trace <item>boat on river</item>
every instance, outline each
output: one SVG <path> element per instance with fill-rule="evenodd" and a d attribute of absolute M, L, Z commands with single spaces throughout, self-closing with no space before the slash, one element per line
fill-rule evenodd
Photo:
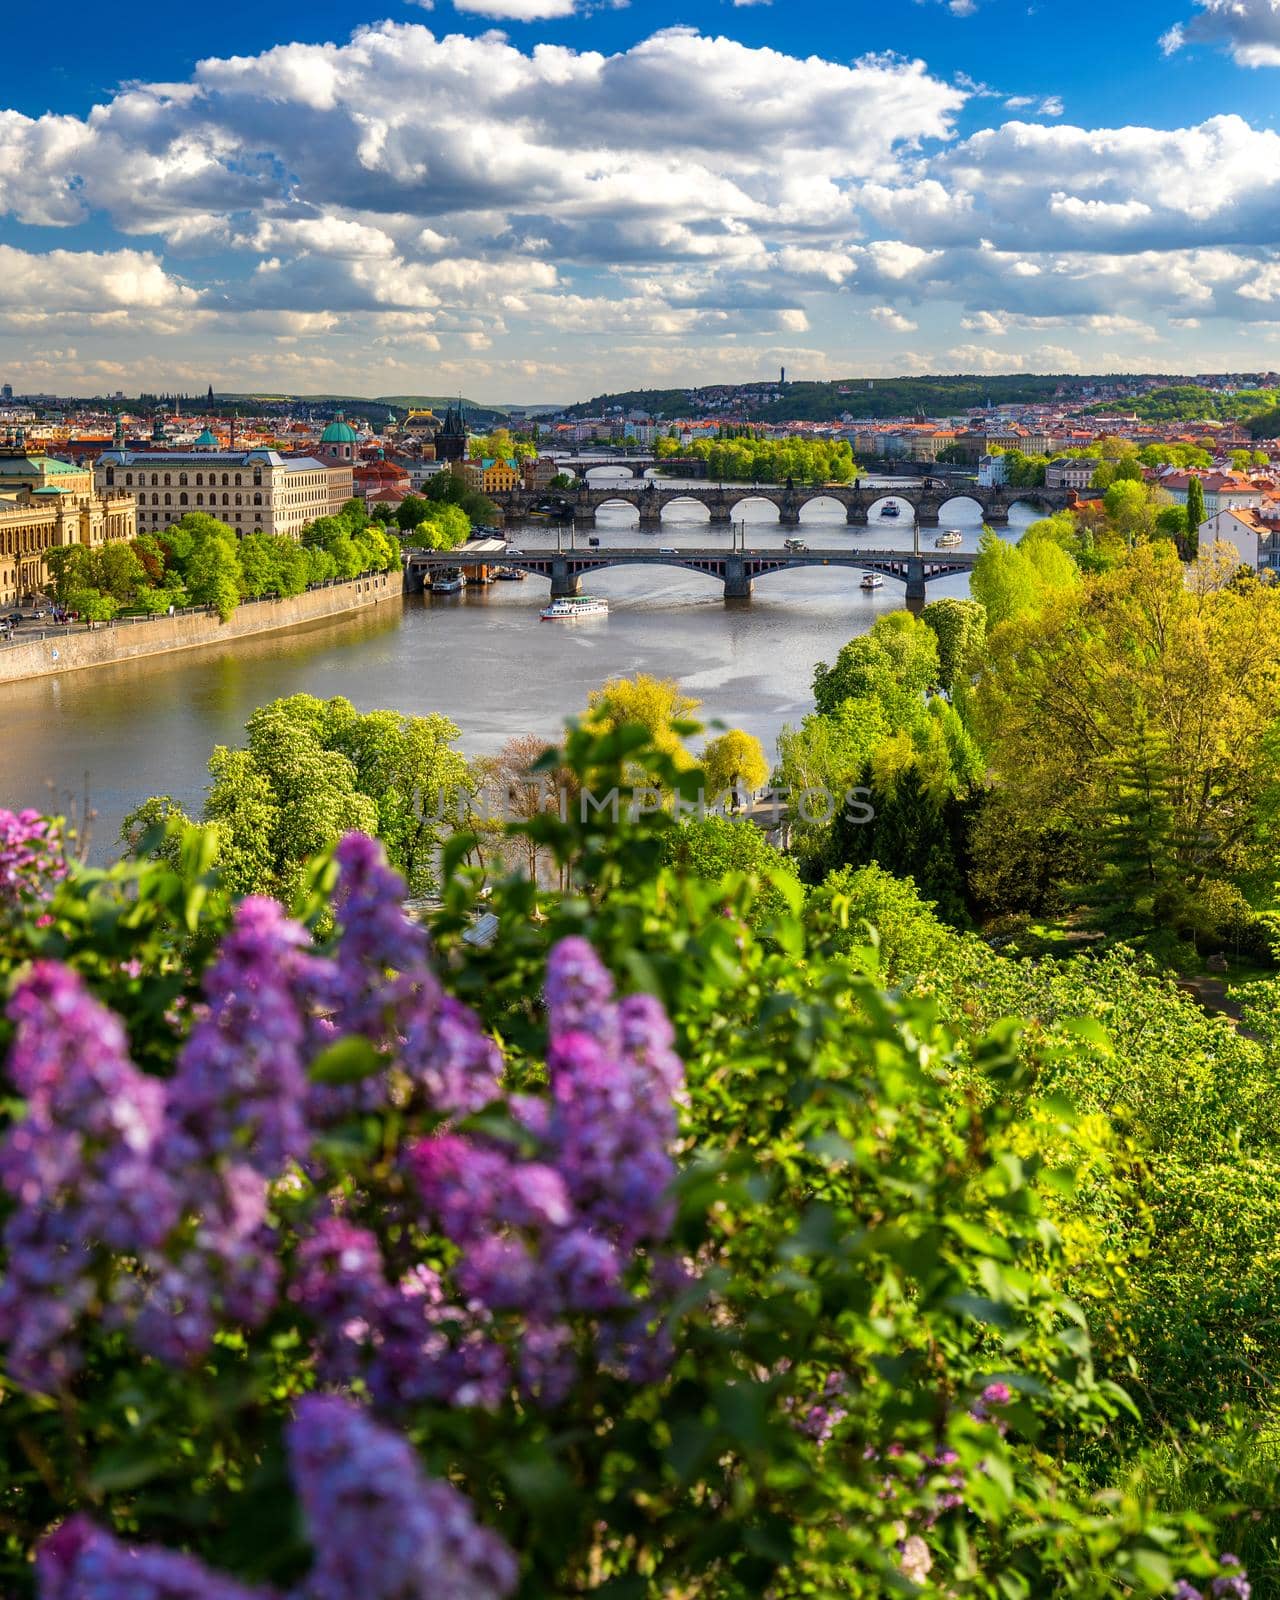
<path fill-rule="evenodd" d="M 884 586 L 884 579 L 876 573 L 868 573 L 861 579 L 861 588 L 866 591 L 874 591 Z"/>
<path fill-rule="evenodd" d="M 935 540 L 935 548 L 954 548 L 960 546 L 963 541 L 963 535 L 961 531 L 956 529 L 950 529 L 938 536 Z"/>
<path fill-rule="evenodd" d="M 464 585 L 463 573 L 456 569 L 444 569 L 439 571 L 433 576 L 430 587 L 433 594 L 453 594 L 462 592 Z"/>
<path fill-rule="evenodd" d="M 498 581 L 525 581 L 529 574 L 522 569 L 508 566 L 501 566 L 496 569 L 494 576 Z"/>
<path fill-rule="evenodd" d="M 574 621 L 588 618 L 608 615 L 609 609 L 607 601 L 601 598 L 586 596 L 571 596 L 557 599 L 540 611 L 541 620 L 562 621 Z"/>
<path fill-rule="evenodd" d="M 879 514 L 881 518 L 896 519 L 900 517 L 901 513 L 901 509 L 897 502 L 891 500 L 881 507 Z"/>

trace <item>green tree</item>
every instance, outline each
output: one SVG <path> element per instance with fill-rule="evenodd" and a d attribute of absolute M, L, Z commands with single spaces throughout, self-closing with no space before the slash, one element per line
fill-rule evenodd
<path fill-rule="evenodd" d="M 949 693 L 973 671 L 986 638 L 987 620 L 986 612 L 980 601 L 950 597 L 926 605 L 922 613 L 922 621 L 936 634 L 939 660 L 939 685 Z"/>
<path fill-rule="evenodd" d="M 1194 551 L 1198 545 L 1199 531 L 1207 518 L 1203 485 L 1199 477 L 1192 476 L 1188 485 L 1186 509 L 1186 551 Z"/>
<path fill-rule="evenodd" d="M 769 776 L 769 766 L 759 739 L 743 730 L 734 728 L 709 741 L 701 753 L 700 762 L 704 770 L 709 793 L 714 796 L 727 792 L 753 794 L 764 786 Z"/>
<path fill-rule="evenodd" d="M 187 590 L 193 604 L 213 607 L 224 622 L 234 613 L 241 596 L 241 573 L 235 537 L 229 528 L 215 524 L 215 530 L 204 531 L 196 537 L 191 552 L 184 564 L 184 577 Z"/>
<path fill-rule="evenodd" d="M 829 713 L 847 699 L 862 699 L 870 695 L 903 703 L 920 701 L 926 692 L 940 683 L 938 640 L 934 630 L 906 611 L 891 613 L 878 619 L 868 633 L 850 641 L 840 652 L 833 666 L 821 661 L 814 669 L 814 695 L 818 713 Z"/>

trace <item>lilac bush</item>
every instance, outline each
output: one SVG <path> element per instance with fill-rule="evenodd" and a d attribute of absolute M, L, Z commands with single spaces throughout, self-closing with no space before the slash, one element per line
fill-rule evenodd
<path fill-rule="evenodd" d="M 47 897 L 54 885 L 66 875 L 67 866 L 61 825 L 30 808 L 18 813 L 0 807 L 0 909 L 19 910 Z"/>
<path fill-rule="evenodd" d="M 311 1553 L 309 1571 L 280 1600 L 504 1600 L 515 1588 L 518 1564 L 503 1539 L 477 1522 L 468 1500 L 449 1484 L 427 1478 L 411 1445 L 399 1434 L 371 1422 L 354 1403 L 341 1397 L 314 1395 L 301 1400 L 287 1432 L 290 1469 L 302 1510 Z M 187 1555 L 156 1547 L 127 1545 L 82 1516 L 71 1517 L 43 1541 L 35 1560 L 40 1600 L 274 1600 L 270 1590 L 246 1587 Z"/>

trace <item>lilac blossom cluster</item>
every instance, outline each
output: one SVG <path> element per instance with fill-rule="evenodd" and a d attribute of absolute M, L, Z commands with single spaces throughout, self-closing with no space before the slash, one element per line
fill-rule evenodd
<path fill-rule="evenodd" d="M 546 988 L 549 1094 L 511 1098 L 510 1109 L 533 1152 L 448 1128 L 497 1098 L 504 1062 L 474 1014 L 444 993 L 431 967 L 427 937 L 402 912 L 403 885 L 372 840 L 353 834 L 338 848 L 340 936 L 331 955 L 317 954 L 305 932 L 273 900 L 246 898 L 204 979 L 204 992 L 167 1084 L 132 1066 L 123 1029 L 67 968 L 43 963 L 18 985 L 9 1012 L 17 1027 L 10 1068 L 27 1108 L 0 1144 L 0 1181 L 13 1203 L 4 1227 L 10 1271 L 0 1293 L 0 1335 L 11 1371 L 24 1385 L 52 1391 L 78 1368 L 77 1327 L 92 1316 L 129 1331 L 140 1349 L 175 1366 L 200 1358 L 222 1326 L 259 1327 L 283 1300 L 308 1319 L 327 1382 L 363 1382 L 385 1409 L 424 1401 L 496 1408 L 515 1388 L 544 1406 L 562 1401 L 586 1359 L 636 1383 L 660 1377 L 671 1353 L 666 1313 L 685 1276 L 664 1248 L 673 1221 L 671 1153 L 683 1076 L 666 1013 L 649 996 L 615 997 L 611 979 L 585 940 L 565 939 L 550 955 Z M 394 1100 L 399 1113 L 418 1107 L 438 1132 L 406 1147 L 416 1194 L 400 1205 L 395 1249 L 334 1210 L 313 1157 L 315 1139 L 333 1115 Z M 332 1041 L 358 1034 L 371 1041 L 384 1064 L 356 1087 L 318 1095 L 309 1068 Z M 292 1252 L 272 1227 L 273 1187 L 291 1170 L 314 1179 L 312 1213 Z M 448 1269 L 440 1274 L 416 1262 L 404 1230 L 444 1237 Z"/>
<path fill-rule="evenodd" d="M 1174 1600 L 1250 1600 L 1252 1588 L 1245 1570 L 1237 1555 L 1226 1553 L 1219 1558 L 1220 1565 L 1226 1570 L 1212 1581 L 1202 1590 L 1185 1580 L 1179 1580 L 1174 1590 Z"/>
<path fill-rule="evenodd" d="M 309 1155 L 315 1135 L 341 1104 L 318 1105 L 309 1065 L 331 1041 L 358 1030 L 385 1052 L 388 1065 L 362 1087 L 362 1106 L 389 1101 L 392 1069 L 408 1079 L 433 1117 L 464 1115 L 496 1098 L 502 1059 L 474 1016 L 444 996 L 430 966 L 426 936 L 403 914 L 403 882 L 387 868 L 374 841 L 352 834 L 337 849 L 343 930 L 331 957 L 314 953 L 308 933 L 270 899 L 245 899 L 205 979 L 203 999 L 167 1085 L 131 1065 L 123 1028 L 68 968 L 41 962 L 17 985 L 8 1012 L 16 1027 L 8 1070 L 27 1107 L 0 1143 L 0 1182 L 12 1203 L 4 1228 L 8 1272 L 0 1292 L 0 1336 L 10 1373 L 29 1388 L 54 1389 L 78 1367 L 77 1325 L 90 1314 L 130 1330 L 140 1349 L 177 1365 L 200 1357 L 223 1323 L 259 1326 L 281 1300 L 280 1244 L 269 1225 L 272 1184 Z"/>
<path fill-rule="evenodd" d="M 476 1521 L 470 1502 L 451 1485 L 425 1477 L 412 1446 L 400 1435 L 369 1420 L 354 1403 L 337 1397 L 311 1396 L 300 1401 L 287 1440 L 291 1473 L 301 1505 L 312 1552 L 310 1570 L 282 1600 L 447 1600 L 502 1600 L 515 1589 L 517 1562 L 502 1538 Z M 246 1587 L 189 1556 L 158 1547 L 126 1545 L 78 1515 L 47 1536 L 37 1553 L 38 1600 L 274 1600 L 270 1591 Z"/>
<path fill-rule="evenodd" d="M 61 832 L 55 822 L 30 808 L 18 813 L 0 807 L 0 907 L 27 906 L 33 900 L 46 898 L 50 889 L 67 872 Z"/>
<path fill-rule="evenodd" d="M 457 1253 L 445 1277 L 418 1268 L 397 1279 L 371 1230 L 327 1217 L 301 1245 L 290 1292 L 315 1325 L 328 1382 L 364 1380 L 378 1404 L 391 1408 L 421 1399 L 495 1407 L 513 1386 L 541 1405 L 556 1405 L 568 1394 L 585 1354 L 631 1382 L 651 1382 L 665 1370 L 671 1350 L 666 1311 L 684 1280 L 681 1267 L 662 1250 L 672 1223 L 673 1144 L 683 1073 L 666 1013 L 648 997 L 615 998 L 611 979 L 586 941 L 567 938 L 550 955 L 547 984 L 549 1098 L 514 1096 L 510 1109 L 536 1148 L 528 1155 L 496 1141 L 445 1130 L 412 1146 L 408 1162 L 424 1207 L 420 1221 L 449 1241 Z M 473 1018 L 457 1024 L 464 1041 L 476 1037 Z"/>

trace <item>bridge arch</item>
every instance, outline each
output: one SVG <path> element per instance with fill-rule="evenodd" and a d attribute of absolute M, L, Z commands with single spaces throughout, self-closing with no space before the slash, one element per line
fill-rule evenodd
<path fill-rule="evenodd" d="M 834 496 L 817 491 L 802 501 L 799 511 L 801 522 L 845 522 L 847 515 L 845 503 Z"/>
<path fill-rule="evenodd" d="M 700 499 L 692 495 L 680 495 L 665 500 L 660 510 L 661 521 L 710 523 L 711 517 L 710 508 Z"/>
<path fill-rule="evenodd" d="M 772 494 L 758 491 L 742 494 L 730 502 L 729 515 L 732 520 L 744 520 L 742 516 L 743 508 L 749 506 L 756 508 L 762 505 L 770 507 L 780 521 L 781 515 L 781 506 L 779 500 Z M 763 519 L 753 517 L 754 520 L 769 520 L 767 516 Z"/>
<path fill-rule="evenodd" d="M 613 512 L 628 509 L 634 512 L 638 521 L 640 514 L 640 507 L 635 498 L 629 495 L 620 494 L 611 495 L 596 506 L 597 513 L 608 511 Z"/>
<path fill-rule="evenodd" d="M 881 525 L 887 528 L 896 525 L 910 526 L 915 514 L 916 502 L 899 490 L 885 492 L 869 502 L 867 506 L 867 518 L 871 525 Z M 891 503 L 898 506 L 900 513 L 899 518 L 882 517 L 881 511 Z"/>
<path fill-rule="evenodd" d="M 632 466 L 627 463 L 602 463 L 586 467 L 579 475 L 582 481 L 594 487 L 606 487 L 611 483 L 621 480 L 633 481 L 635 474 Z"/>
<path fill-rule="evenodd" d="M 945 522 L 949 513 L 954 513 L 962 508 L 976 513 L 979 521 L 985 521 L 987 514 L 987 509 L 983 501 L 973 494 L 955 493 L 942 502 L 939 508 L 939 516 Z"/>

